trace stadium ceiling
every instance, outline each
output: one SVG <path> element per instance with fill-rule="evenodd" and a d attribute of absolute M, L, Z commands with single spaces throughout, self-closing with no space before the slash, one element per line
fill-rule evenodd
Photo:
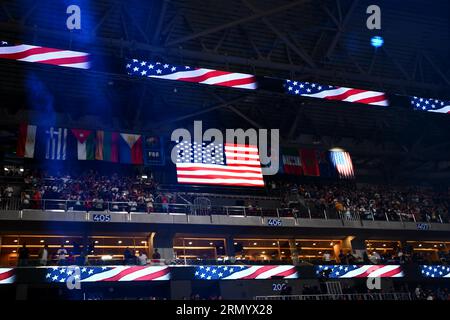
<path fill-rule="evenodd" d="M 61 1 L 6 1 L 0 2 L 0 38 L 38 45 L 84 51 L 115 58 L 137 57 L 223 70 L 251 73 L 261 76 L 287 78 L 404 94 L 450 99 L 450 29 L 448 15 L 450 9 L 448 1 L 435 1 L 431 4 L 417 0 L 399 3 L 395 1 L 337 0 L 178 0 L 126 1 L 112 0 L 78 1 L 82 10 L 82 30 L 69 31 L 66 27 L 66 3 Z M 450 156 L 447 151 L 450 132 L 446 116 L 410 112 L 394 108 L 387 110 L 340 103 L 317 101 L 271 93 L 208 87 L 193 84 L 133 78 L 106 72 L 85 71 L 0 60 L 0 92 L 5 98 L 0 122 L 26 117 L 20 112 L 33 109 L 45 119 L 45 111 L 55 111 L 61 115 L 60 121 L 69 125 L 86 125 L 89 115 L 96 116 L 92 126 L 112 127 L 117 129 L 144 130 L 170 129 L 189 124 L 196 118 L 208 120 L 214 127 L 250 127 L 281 128 L 284 140 L 299 143 L 306 134 L 316 141 L 330 140 L 325 144 L 331 145 L 351 136 L 354 151 L 367 140 L 378 146 L 378 154 L 388 155 L 390 150 L 404 153 L 398 162 L 407 160 L 411 168 L 415 162 L 433 161 Z M 368 30 L 366 8 L 374 3 L 381 7 L 382 30 Z M 378 50 L 369 45 L 372 35 L 383 35 L 386 44 Z M 30 73 L 39 81 L 31 85 L 40 94 L 37 98 L 30 92 Z M 361 154 L 373 154 L 361 146 Z M 378 159 L 382 167 L 386 161 Z M 83 18 L 87 11 L 89 18 Z"/>
<path fill-rule="evenodd" d="M 99 51 L 117 55 L 141 54 L 147 56 L 159 56 L 169 60 L 184 61 L 207 67 L 251 72 L 260 75 L 313 80 L 319 82 L 374 89 L 396 93 L 436 96 L 447 95 L 450 84 L 449 46 L 450 40 L 448 14 L 450 8 L 446 1 L 433 1 L 433 5 L 417 0 L 409 1 L 405 4 L 392 1 L 378 1 L 381 11 L 381 30 L 368 30 L 366 9 L 373 2 L 360 0 L 257 0 L 239 0 L 217 1 L 190 0 L 120 1 L 114 0 L 99 0 L 95 1 L 81 1 L 82 12 L 89 12 L 89 23 L 84 25 L 81 31 L 69 32 L 65 27 L 65 6 L 55 1 L 3 1 L 0 7 L 0 28 L 14 35 L 20 32 L 39 42 L 80 46 L 79 39 L 89 34 L 95 38 L 94 45 Z M 383 35 L 386 44 L 377 50 L 369 45 L 372 35 Z M 60 19 L 54 15 L 61 11 Z"/>

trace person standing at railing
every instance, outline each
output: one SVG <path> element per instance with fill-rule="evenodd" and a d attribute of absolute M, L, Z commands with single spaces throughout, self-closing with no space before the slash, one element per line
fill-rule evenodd
<path fill-rule="evenodd" d="M 48 261 L 48 244 L 45 244 L 43 248 L 39 251 L 39 264 L 42 266 L 46 266 Z"/>
<path fill-rule="evenodd" d="M 19 250 L 18 257 L 18 266 L 21 267 L 28 266 L 29 255 L 29 251 L 25 244 L 25 242 Z"/>
<path fill-rule="evenodd" d="M 138 264 L 141 265 L 146 265 L 147 263 L 147 256 L 144 251 L 140 251 L 140 254 L 138 258 Z"/>
<path fill-rule="evenodd" d="M 68 252 L 67 251 L 64 247 L 64 245 L 61 245 L 57 252 L 57 257 L 58 265 L 66 265 L 66 260 Z"/>

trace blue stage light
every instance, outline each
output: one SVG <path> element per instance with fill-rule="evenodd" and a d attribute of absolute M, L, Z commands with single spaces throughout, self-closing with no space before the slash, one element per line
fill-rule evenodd
<path fill-rule="evenodd" d="M 378 48 L 382 46 L 384 42 L 384 39 L 380 36 L 375 36 L 371 38 L 371 45 L 376 48 Z"/>

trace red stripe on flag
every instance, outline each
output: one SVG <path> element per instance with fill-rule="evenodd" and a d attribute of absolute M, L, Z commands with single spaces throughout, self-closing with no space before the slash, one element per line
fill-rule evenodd
<path fill-rule="evenodd" d="M 337 95 L 333 96 L 329 96 L 325 97 L 325 99 L 332 100 L 343 100 L 351 96 L 360 93 L 368 91 L 366 90 L 354 89 L 350 89 L 344 93 Z"/>
<path fill-rule="evenodd" d="M 14 269 L 11 270 L 0 274 L 0 281 L 7 279 L 13 276 L 14 276 Z"/>
<path fill-rule="evenodd" d="M 386 96 L 383 94 L 381 94 L 381 95 L 373 97 L 366 98 L 354 101 L 354 102 L 359 103 L 369 104 L 377 102 L 384 101 L 386 100 Z"/>
<path fill-rule="evenodd" d="M 256 81 L 255 77 L 254 76 L 250 76 L 247 78 L 237 79 L 216 83 L 214 85 L 230 87 L 243 85 L 255 83 Z"/>
<path fill-rule="evenodd" d="M 38 62 L 45 64 L 58 65 L 63 65 L 79 63 L 87 62 L 89 61 L 89 57 L 87 55 L 85 56 L 69 57 L 63 58 L 59 58 L 44 60 Z"/>
<path fill-rule="evenodd" d="M 261 267 L 251 274 L 246 276 L 240 279 L 254 279 L 259 275 L 265 272 L 273 269 L 277 267 L 278 266 L 265 266 Z"/>
<path fill-rule="evenodd" d="M 4 53 L 0 54 L 0 58 L 12 59 L 16 60 L 25 58 L 34 55 L 55 52 L 64 51 L 60 49 L 51 48 L 39 47 L 35 47 L 37 48 L 33 48 L 25 50 L 21 52 L 13 53 L 7 54 L 9 53 Z"/>
<path fill-rule="evenodd" d="M 202 75 L 194 77 L 185 77 L 179 78 L 176 80 L 182 81 L 193 82 L 198 83 L 209 79 L 213 77 L 216 77 L 224 75 L 229 74 L 229 72 L 216 70 L 212 70 Z"/>
<path fill-rule="evenodd" d="M 149 281 L 163 276 L 169 274 L 169 268 L 166 268 L 159 271 L 140 277 L 139 277 L 132 281 Z"/>
<path fill-rule="evenodd" d="M 295 267 L 292 267 L 292 268 L 282 272 L 276 274 L 275 276 L 280 276 L 285 277 L 295 274 L 297 271 L 296 272 Z"/>
<path fill-rule="evenodd" d="M 112 281 L 110 282 L 118 281 L 125 276 L 129 274 L 133 273 L 142 269 L 146 267 L 140 266 L 131 266 L 133 267 L 129 267 L 123 270 L 119 273 L 114 276 L 110 277 L 111 278 L 106 278 L 100 281 Z"/>

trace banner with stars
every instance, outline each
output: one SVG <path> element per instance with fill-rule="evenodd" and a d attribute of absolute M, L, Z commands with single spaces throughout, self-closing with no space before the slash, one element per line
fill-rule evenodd
<path fill-rule="evenodd" d="M 315 266 L 316 276 L 320 278 L 321 277 L 334 278 L 355 278 L 378 277 L 404 277 L 404 273 L 400 265 L 319 265 Z"/>
<path fill-rule="evenodd" d="M 257 83 L 255 75 L 225 71 L 203 68 L 199 68 L 188 66 L 183 66 L 153 61 L 149 61 L 134 59 L 126 59 L 126 64 L 125 66 L 127 74 L 133 76 L 190 82 L 203 84 L 253 90 L 257 88 Z"/>
<path fill-rule="evenodd" d="M 423 277 L 432 278 L 450 278 L 450 266 L 444 265 L 420 265 L 420 270 L 421 274 Z"/>
<path fill-rule="evenodd" d="M 98 282 L 137 281 L 170 280 L 170 270 L 168 266 L 81 266 L 79 267 L 75 266 L 59 267 L 55 267 L 47 268 L 45 277 L 46 282 L 55 283 L 63 283 L 68 281 L 77 280 L 81 282 Z"/>
<path fill-rule="evenodd" d="M 270 279 L 274 277 L 286 279 L 298 279 L 298 274 L 294 265 L 278 265 L 258 266 L 236 265 L 219 266 L 213 265 L 207 265 L 195 267 L 195 272 L 194 279 L 201 280 L 220 280 L 253 279 Z"/>

